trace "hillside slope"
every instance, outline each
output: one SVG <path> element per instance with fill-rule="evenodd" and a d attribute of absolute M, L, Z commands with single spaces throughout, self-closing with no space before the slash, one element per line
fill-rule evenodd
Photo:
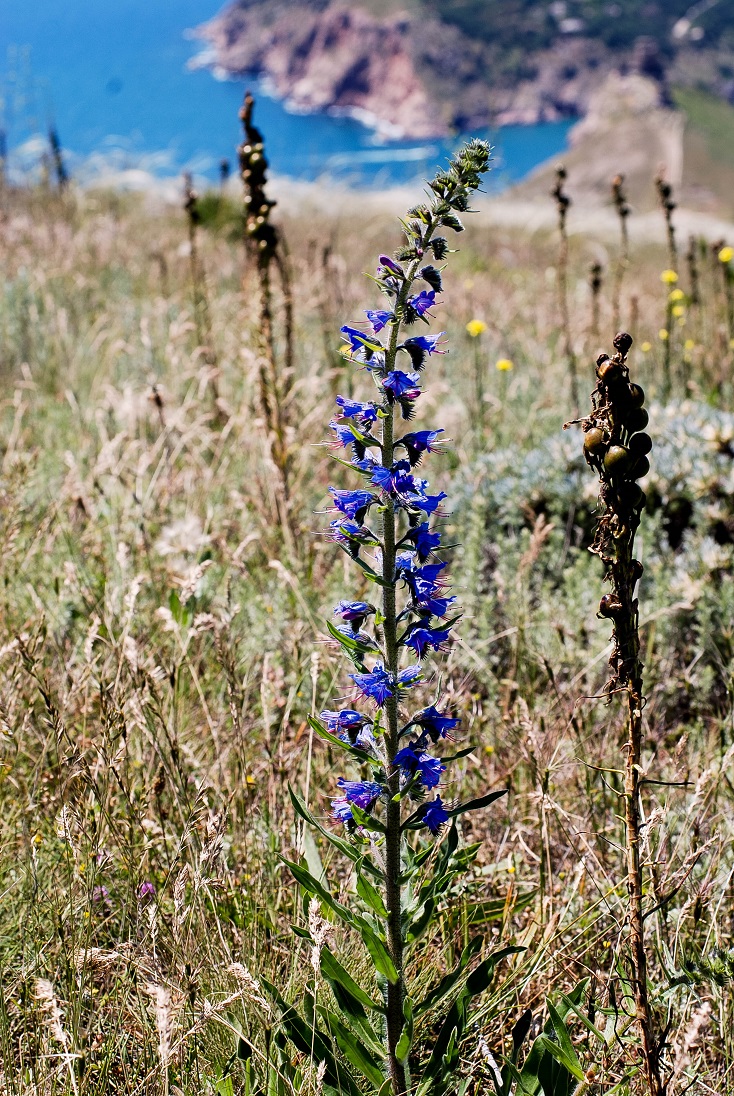
<path fill-rule="evenodd" d="M 197 32 L 211 46 L 204 59 L 228 73 L 265 76 L 276 94 L 298 110 L 349 112 L 393 135 L 421 138 L 509 123 L 530 123 L 585 115 L 594 92 L 611 71 L 639 73 L 655 81 L 660 105 L 665 105 L 671 83 L 704 88 L 722 98 L 734 98 L 734 14 L 727 0 L 715 0 L 706 12 L 684 0 L 662 2 L 575 0 L 540 3 L 530 0 L 410 0 L 395 5 L 383 0 L 363 0 L 355 5 L 339 0 L 237 0 Z"/>

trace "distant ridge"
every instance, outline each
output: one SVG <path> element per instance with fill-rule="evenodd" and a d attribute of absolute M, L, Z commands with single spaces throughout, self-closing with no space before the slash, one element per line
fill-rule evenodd
<path fill-rule="evenodd" d="M 364 0 L 349 5 L 342 0 L 236 0 L 195 33 L 208 44 L 199 62 L 237 75 L 250 74 L 265 78 L 277 96 L 297 110 L 350 113 L 389 136 L 421 139 L 496 125 L 548 121 L 585 116 L 593 96 L 610 72 L 642 75 L 655 83 L 661 108 L 670 102 L 670 87 L 694 87 L 734 102 L 734 7 L 729 0 L 709 0 L 708 5 L 680 0 L 615 0 L 557 0 L 540 3 L 536 0 L 410 0 L 398 5 L 382 0 Z"/>

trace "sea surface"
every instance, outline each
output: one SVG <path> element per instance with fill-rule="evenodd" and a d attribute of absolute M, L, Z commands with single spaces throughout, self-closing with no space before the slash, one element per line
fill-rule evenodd
<path fill-rule="evenodd" d="M 0 126 L 6 133 L 9 170 L 18 176 L 37 172 L 51 124 L 56 128 L 73 172 L 80 175 L 138 168 L 164 178 L 186 170 L 214 179 L 224 158 L 233 164 L 240 133 L 238 111 L 246 84 L 241 80 L 219 80 L 207 69 L 192 70 L 189 63 L 204 47 L 187 32 L 216 14 L 219 5 L 211 0 L 0 0 Z M 457 141 L 385 142 L 354 119 L 292 113 L 250 81 L 257 98 L 255 121 L 265 132 L 267 153 L 274 172 L 308 181 L 326 177 L 357 186 L 400 185 L 430 172 L 455 146 Z M 570 122 L 521 127 L 510 126 L 488 135 L 495 146 L 494 188 L 525 178 L 538 164 L 564 151 Z"/>

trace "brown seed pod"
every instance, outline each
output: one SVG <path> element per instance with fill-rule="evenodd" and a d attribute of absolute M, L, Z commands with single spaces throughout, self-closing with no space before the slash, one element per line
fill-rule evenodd
<path fill-rule="evenodd" d="M 605 471 L 612 476 L 624 475 L 629 469 L 632 463 L 632 459 L 629 451 L 626 446 L 618 445 L 611 445 L 605 454 L 603 463 Z"/>
<path fill-rule="evenodd" d="M 640 479 L 645 477 L 650 471 L 650 462 L 646 456 L 642 456 L 635 464 L 634 469 L 634 475 L 635 479 Z"/>
<path fill-rule="evenodd" d="M 624 483 L 618 492 L 619 501 L 630 511 L 640 511 L 644 505 L 646 498 L 645 494 L 637 483 L 633 481 Z"/>
<path fill-rule="evenodd" d="M 644 430 L 647 426 L 649 421 L 649 417 L 647 412 L 643 407 L 632 409 L 625 418 L 625 427 L 630 434 Z"/>
<path fill-rule="evenodd" d="M 604 385 L 608 387 L 617 385 L 623 378 L 623 373 L 620 364 L 608 358 L 599 364 L 598 363 L 596 372 L 599 379 Z"/>
<path fill-rule="evenodd" d="M 598 613 L 599 616 L 612 619 L 622 611 L 623 607 L 621 600 L 615 594 L 605 594 L 600 601 Z"/>
<path fill-rule="evenodd" d="M 647 433 L 638 433 L 631 438 L 628 446 L 631 454 L 637 458 L 646 456 L 651 452 L 652 446 L 652 439 Z"/>
<path fill-rule="evenodd" d="M 643 388 L 639 385 L 635 383 L 629 384 L 628 401 L 629 405 L 634 408 L 640 408 L 643 406 L 645 399 L 645 394 Z"/>
<path fill-rule="evenodd" d="M 633 343 L 632 336 L 625 332 L 620 332 L 614 337 L 613 344 L 616 350 L 624 357 L 627 355 Z"/>
<path fill-rule="evenodd" d="M 588 462 L 594 459 L 601 459 L 606 449 L 606 443 L 603 431 L 595 426 L 585 432 L 583 443 L 584 454 Z"/>

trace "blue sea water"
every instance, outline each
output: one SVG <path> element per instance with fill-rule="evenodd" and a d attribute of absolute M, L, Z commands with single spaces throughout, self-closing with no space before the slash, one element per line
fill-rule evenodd
<path fill-rule="evenodd" d="M 192 71 L 187 64 L 203 47 L 186 32 L 217 13 L 217 0 L 2 0 L 0 19 L 0 125 L 6 132 L 11 168 L 30 171 L 36 165 L 50 124 L 55 125 L 73 166 L 80 171 L 91 156 L 124 167 L 142 167 L 164 177 L 186 169 L 215 178 L 221 158 L 233 160 L 240 133 L 238 113 L 245 85 L 242 81 L 217 80 L 208 69 Z M 357 185 L 380 186 L 407 183 L 433 169 L 457 142 L 383 142 L 354 119 L 289 113 L 280 103 L 260 93 L 254 118 L 266 135 L 267 151 L 274 173 L 310 180 L 325 176 Z M 510 125 L 489 136 L 496 148 L 495 187 L 523 178 L 540 163 L 564 150 L 570 122 L 523 127 Z"/>

